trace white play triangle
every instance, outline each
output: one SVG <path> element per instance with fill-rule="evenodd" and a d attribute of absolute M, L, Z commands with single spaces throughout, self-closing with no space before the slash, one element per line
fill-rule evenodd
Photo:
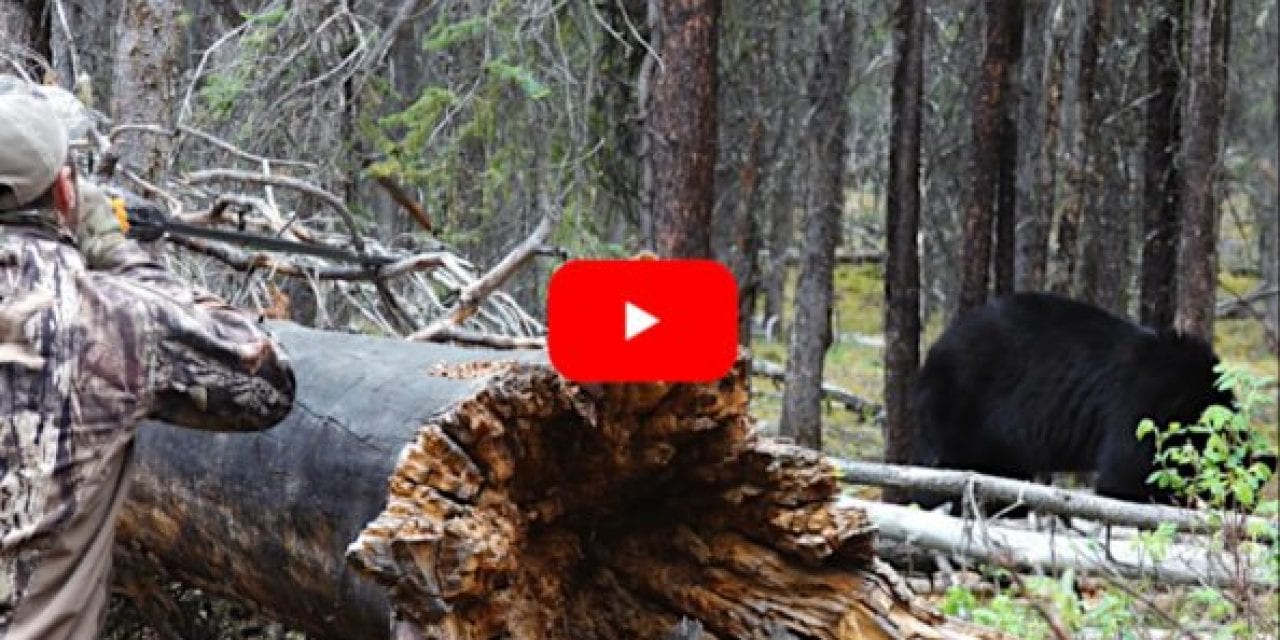
<path fill-rule="evenodd" d="M 646 311 L 629 302 L 625 302 L 625 340 L 629 341 L 640 334 L 650 329 L 658 324 L 659 319 Z"/>

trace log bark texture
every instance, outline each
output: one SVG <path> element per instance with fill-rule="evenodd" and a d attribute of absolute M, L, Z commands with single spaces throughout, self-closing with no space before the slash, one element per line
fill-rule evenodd
<path fill-rule="evenodd" d="M 662 638 L 685 617 L 702 622 L 702 638 L 763 638 L 779 631 L 806 638 L 964 638 L 997 636 L 944 618 L 913 597 L 893 571 L 873 557 L 873 529 L 860 509 L 837 507 L 838 482 L 833 468 L 812 451 L 755 437 L 747 410 L 749 364 L 744 360 L 722 381 L 707 384 L 579 386 L 564 380 L 545 364 L 543 352 L 497 352 L 318 332 L 282 324 L 275 328 L 299 369 L 299 402 L 285 422 L 262 434 L 212 434 L 147 424 L 139 435 L 134 491 L 119 527 L 123 561 L 258 607 L 315 638 Z"/>

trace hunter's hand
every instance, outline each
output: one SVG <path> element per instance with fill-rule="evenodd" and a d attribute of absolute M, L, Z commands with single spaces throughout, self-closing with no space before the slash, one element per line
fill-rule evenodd
<path fill-rule="evenodd" d="M 88 267 L 92 269 L 98 268 L 107 263 L 107 259 L 116 248 L 126 241 L 125 223 L 104 191 L 96 185 L 82 178 L 78 183 L 78 220 L 73 230 L 80 250 Z"/>

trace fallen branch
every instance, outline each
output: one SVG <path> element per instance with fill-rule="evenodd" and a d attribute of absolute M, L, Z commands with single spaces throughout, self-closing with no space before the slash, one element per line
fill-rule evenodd
<path fill-rule="evenodd" d="M 1016 529 L 986 521 L 977 522 L 901 506 L 845 497 L 840 504 L 865 511 L 882 536 L 912 545 L 982 562 L 1057 573 L 1068 569 L 1103 575 L 1115 575 L 1130 579 L 1151 579 L 1165 584 L 1231 586 L 1244 582 L 1253 586 L 1274 587 L 1278 580 L 1268 571 L 1265 553 L 1245 553 L 1245 569 L 1243 577 L 1232 567 L 1224 566 L 1222 556 L 1200 539 L 1194 544 L 1174 543 L 1163 549 L 1163 558 L 1156 563 L 1140 538 L 1113 541 L 1106 546 L 1100 538 L 1055 533 L 1051 534 Z"/>
<path fill-rule="evenodd" d="M 849 265 L 882 264 L 884 260 L 884 252 L 876 250 L 862 250 L 856 251 L 838 250 L 835 257 L 836 264 Z M 788 249 L 783 256 L 783 263 L 788 266 L 793 266 L 799 263 L 800 252 L 795 249 Z M 762 250 L 759 254 L 759 258 L 762 264 L 769 264 L 769 250 Z"/>
<path fill-rule="evenodd" d="M 449 311 L 426 327 L 410 335 L 409 339 L 415 341 L 437 341 L 436 336 L 452 327 L 457 327 L 475 314 L 486 297 L 508 280 L 515 272 L 541 249 L 559 221 L 559 213 L 547 213 L 532 234 L 519 244 L 484 275 L 470 283 L 461 290 L 458 299 Z"/>
<path fill-rule="evenodd" d="M 428 341 L 443 343 L 453 343 L 464 346 L 479 347 L 485 347 L 495 349 L 542 349 L 546 347 L 546 339 L 539 337 L 523 337 L 484 333 L 453 326 L 444 326 L 435 331 Z"/>
<path fill-rule="evenodd" d="M 389 177 L 381 176 L 374 178 L 375 183 L 382 187 L 395 202 L 402 208 L 428 233 L 434 233 L 434 227 L 423 206 L 416 200 L 401 186 Z"/>
<path fill-rule="evenodd" d="M 372 269 L 363 265 L 339 266 L 307 266 L 276 258 L 266 253 L 250 253 L 225 245 L 182 236 L 170 236 L 169 241 L 174 244 L 215 259 L 237 271 L 244 272 L 263 270 L 294 278 L 329 280 L 368 281 L 393 278 L 420 271 L 428 271 L 449 265 L 457 258 L 445 252 L 428 252 L 409 256 L 392 263 Z"/>
<path fill-rule="evenodd" d="M 317 198 L 325 202 L 337 212 L 351 234 L 352 242 L 358 253 L 364 254 L 364 243 L 358 231 L 354 216 L 342 198 L 308 181 L 284 175 L 259 173 L 236 169 L 216 168 L 191 172 L 185 176 L 186 181 L 197 184 L 225 180 L 244 182 L 288 188 Z"/>
<path fill-rule="evenodd" d="M 821 389 L 824 396 L 844 406 L 850 410 L 865 415 L 875 415 L 881 411 L 881 406 L 858 396 L 852 392 L 836 385 L 824 382 Z M 752 374 L 758 376 L 767 378 L 779 384 L 785 384 L 786 380 L 785 368 L 781 365 L 767 360 L 753 359 L 752 364 Z"/>
<path fill-rule="evenodd" d="M 1153 530 L 1161 524 L 1173 524 L 1178 530 L 1204 532 L 1221 528 L 1225 524 L 1208 513 L 1166 506 L 1139 504 L 1050 486 L 969 472 L 829 458 L 838 471 L 843 482 L 901 489 L 910 489 L 961 496 L 971 492 L 976 499 L 1023 504 L 1037 511 Z M 1265 518 L 1239 516 L 1229 518 L 1229 525 L 1270 525 Z"/>

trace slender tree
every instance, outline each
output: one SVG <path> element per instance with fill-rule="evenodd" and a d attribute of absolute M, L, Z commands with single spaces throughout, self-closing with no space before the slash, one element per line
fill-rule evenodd
<path fill-rule="evenodd" d="M 832 340 L 831 318 L 835 251 L 841 232 L 840 223 L 844 202 L 845 153 L 849 114 L 847 98 L 850 82 L 853 15 L 846 0 L 823 0 L 819 24 L 819 44 L 809 86 L 812 119 L 808 137 L 809 159 L 813 183 L 812 205 L 807 212 L 795 306 L 780 426 L 780 433 L 805 446 L 821 450 L 821 387 L 825 354 Z"/>
<path fill-rule="evenodd" d="M 1218 262 L 1216 246 L 1219 220 L 1215 185 L 1220 165 L 1220 138 L 1227 77 L 1227 43 L 1229 35 L 1231 0 L 1193 0 L 1190 4 L 1188 69 L 1184 129 L 1182 140 L 1183 165 L 1181 203 L 1182 221 L 1178 259 L 1177 326 L 1181 331 L 1212 339 Z"/>
<path fill-rule="evenodd" d="M 654 74 L 650 117 L 651 139 L 650 157 L 653 179 L 652 215 L 654 223 L 654 245 L 660 255 L 675 257 L 712 257 L 710 240 L 716 159 L 717 33 L 720 11 L 720 0 L 659 0 L 658 49 L 662 62 Z"/>
<path fill-rule="evenodd" d="M 886 462 L 907 462 L 911 448 L 913 428 L 908 402 L 909 393 L 919 366 L 920 338 L 920 269 L 917 240 L 920 208 L 920 147 L 923 58 L 924 0 L 899 0 L 894 15 L 895 66 L 891 102 L 891 129 L 889 147 L 889 184 L 886 230 L 888 235 L 885 283 L 886 313 L 885 323 L 886 349 L 885 358 Z M 902 497 L 899 492 L 886 491 L 885 500 L 896 501 Z"/>
<path fill-rule="evenodd" d="M 1021 29 L 1020 3 L 1000 0 L 986 0 L 985 52 L 972 119 L 972 152 L 970 170 L 972 190 L 965 214 L 964 229 L 963 275 L 960 297 L 960 310 L 980 305 L 987 299 L 992 255 L 992 229 L 998 189 L 1002 175 L 1000 155 L 1008 101 L 1010 71 L 1014 46 L 1014 31 Z"/>
<path fill-rule="evenodd" d="M 1164 0 L 1154 4 L 1147 41 L 1147 77 L 1146 132 L 1143 205 L 1144 235 L 1141 271 L 1140 321 L 1149 327 L 1164 328 L 1173 325 L 1177 279 L 1169 276 L 1176 271 L 1177 245 L 1179 234 L 1179 200 L 1180 178 L 1175 158 L 1180 146 L 1180 109 L 1178 94 L 1181 76 L 1178 61 L 1179 25 L 1182 21 L 1183 0 Z"/>
<path fill-rule="evenodd" d="M 1019 155 L 1018 118 L 1020 100 L 1019 63 L 1022 54 L 1025 23 L 1023 2 L 1003 2 L 1002 13 L 1008 13 L 1002 19 L 1007 32 L 1008 48 L 1003 110 L 998 143 L 998 173 L 996 183 L 995 214 L 995 249 L 993 257 L 994 291 L 997 295 L 1013 292 L 1015 273 L 1017 210 L 1017 167 Z"/>
<path fill-rule="evenodd" d="M 1094 105 L 1099 42 L 1106 0 L 1086 0 L 1081 22 L 1076 77 L 1077 116 L 1070 142 L 1070 164 L 1067 171 L 1067 192 L 1058 226 L 1056 259 L 1057 269 L 1050 285 L 1055 292 L 1072 293 L 1079 252 L 1078 240 L 1081 221 L 1089 199 L 1089 178 L 1091 149 L 1097 130 L 1097 110 Z"/>
<path fill-rule="evenodd" d="M 1018 276 L 1017 288 L 1021 290 L 1042 290 L 1046 285 L 1050 234 L 1056 202 L 1055 194 L 1058 184 L 1058 152 L 1060 133 L 1062 95 L 1068 27 L 1075 5 L 1074 0 L 1060 0 L 1051 9 L 1045 25 L 1044 42 L 1045 54 L 1041 76 L 1040 93 L 1042 104 L 1039 114 L 1041 130 L 1038 148 L 1030 155 L 1033 159 L 1033 186 L 1030 191 L 1025 215 L 1017 222 L 1019 230 L 1017 270 Z"/>

